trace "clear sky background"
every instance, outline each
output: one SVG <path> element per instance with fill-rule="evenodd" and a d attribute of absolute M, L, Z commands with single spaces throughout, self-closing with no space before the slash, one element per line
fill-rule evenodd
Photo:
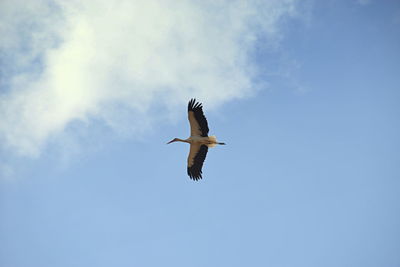
<path fill-rule="evenodd" d="M 1 1 L 0 149 L 0 267 L 139 266 L 191 266 L 356 267 L 400 267 L 400 2 L 395 0 L 331 1 L 231 1 L 193 3 L 129 1 L 116 4 L 98 0 L 79 3 Z M 203 170 L 203 179 L 195 183 L 186 174 L 187 144 L 164 144 L 175 137 L 188 138 L 187 102 L 192 96 L 202 101 L 212 134 L 228 145 L 210 149 Z"/>

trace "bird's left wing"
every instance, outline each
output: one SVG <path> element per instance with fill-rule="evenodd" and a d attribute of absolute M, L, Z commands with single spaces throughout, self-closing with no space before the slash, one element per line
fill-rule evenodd
<path fill-rule="evenodd" d="M 202 178 L 202 167 L 208 151 L 208 147 L 205 145 L 197 144 L 195 143 L 190 145 L 190 150 L 188 158 L 188 161 L 187 172 L 190 178 L 194 180 L 198 180 Z"/>
<path fill-rule="evenodd" d="M 195 99 L 191 99 L 188 104 L 188 117 L 191 129 L 191 136 L 198 136 L 207 137 L 208 135 L 209 130 L 207 121 L 204 115 L 202 107 L 202 104 L 198 102 L 197 103 Z"/>

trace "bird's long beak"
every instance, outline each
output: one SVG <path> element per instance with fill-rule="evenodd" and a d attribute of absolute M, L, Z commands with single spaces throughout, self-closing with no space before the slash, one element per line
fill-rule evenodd
<path fill-rule="evenodd" d="M 168 144 L 169 144 L 175 141 L 175 139 L 172 140 L 167 143 Z"/>

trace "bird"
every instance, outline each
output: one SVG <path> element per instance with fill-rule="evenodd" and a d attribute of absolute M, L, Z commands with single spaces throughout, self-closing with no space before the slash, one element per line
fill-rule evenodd
<path fill-rule="evenodd" d="M 218 142 L 216 136 L 208 136 L 209 131 L 207 119 L 204 115 L 203 110 L 203 105 L 194 98 L 192 98 L 188 104 L 188 118 L 190 125 L 190 137 L 186 139 L 175 138 L 166 144 L 170 144 L 174 142 L 184 142 L 190 144 L 190 150 L 187 161 L 187 173 L 189 177 L 193 180 L 197 181 L 202 179 L 202 168 L 209 148 L 214 147 L 217 145 L 226 145 L 222 142 Z"/>

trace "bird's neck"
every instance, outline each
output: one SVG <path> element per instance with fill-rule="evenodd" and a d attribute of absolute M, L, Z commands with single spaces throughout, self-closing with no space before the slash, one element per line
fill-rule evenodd
<path fill-rule="evenodd" d="M 176 141 L 188 143 L 190 143 L 187 139 L 183 140 L 185 139 L 176 138 Z"/>

